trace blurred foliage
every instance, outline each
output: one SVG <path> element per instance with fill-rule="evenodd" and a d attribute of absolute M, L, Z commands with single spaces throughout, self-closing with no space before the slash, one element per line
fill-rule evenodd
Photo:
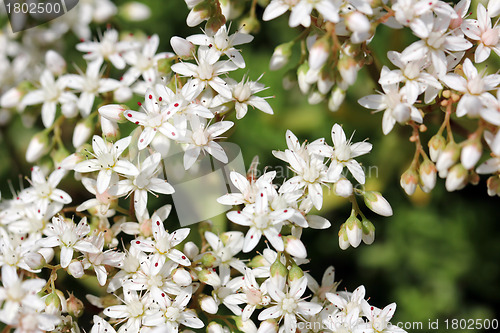
<path fill-rule="evenodd" d="M 357 99 L 377 89 L 366 68 L 359 73 L 357 84 L 348 91 L 346 100 L 338 112 L 331 113 L 325 104 L 309 105 L 297 87 L 288 92 L 282 88 L 282 78 L 290 66 L 276 72 L 268 72 L 268 62 L 275 46 L 291 39 L 300 32 L 300 28 L 292 29 L 287 26 L 287 17 L 283 16 L 271 22 L 264 22 L 253 43 L 241 47 L 248 68 L 240 70 L 237 75 L 248 75 L 252 81 L 265 72 L 260 82 L 271 88 L 260 94 L 264 96 L 276 96 L 269 101 L 275 112 L 274 117 L 251 109 L 246 117 L 238 121 L 230 140 L 240 145 L 247 165 L 256 154 L 260 157 L 260 168 L 285 166 L 271 154 L 271 149 L 285 149 L 285 130 L 290 129 L 302 140 L 314 140 L 324 136 L 331 145 L 330 131 L 334 123 L 342 123 L 348 136 L 355 130 L 354 141 L 360 141 L 366 138 L 374 145 L 372 153 L 360 160 L 367 166 L 375 166 L 366 185 L 371 189 L 381 191 L 393 206 L 394 217 L 386 218 L 368 214 L 377 228 L 375 244 L 345 251 L 339 250 L 337 233 L 339 227 L 349 215 L 350 207 L 347 201 L 327 196 L 321 215 L 332 221 L 332 228 L 326 231 L 306 230 L 303 235 L 312 262 L 307 266 L 313 276 L 320 278 L 328 265 L 336 266 L 336 280 L 343 280 L 340 288 L 354 289 L 364 283 L 373 304 L 381 307 L 396 301 L 398 306 L 393 323 L 423 321 L 424 331 L 447 332 L 442 324 L 438 330 L 425 330 L 428 320 L 463 319 L 500 318 L 500 243 L 495 238 L 500 232 L 498 208 L 498 198 L 488 198 L 484 178 L 477 187 L 469 186 L 457 193 L 446 193 L 442 179 L 431 194 L 419 192 L 409 199 L 399 185 L 399 177 L 407 167 L 414 150 L 414 145 L 408 141 L 409 129 L 398 126 L 387 136 L 382 136 L 381 125 L 382 114 L 372 114 L 358 105 Z M 169 39 L 175 35 L 184 37 L 199 32 L 198 28 L 186 28 L 185 21 L 188 11 L 182 0 L 144 0 L 152 8 L 152 17 L 143 23 L 127 23 L 117 20 L 111 24 L 122 30 L 134 32 L 139 29 L 148 34 L 158 33 L 161 40 L 160 51 L 170 51 Z M 18 116 L 7 128 L 2 128 L 3 138 L 0 148 L 0 175 L 3 197 L 8 193 L 7 179 L 12 179 L 16 188 L 18 174 L 29 175 L 29 167 L 24 160 L 25 149 L 36 129 L 25 129 Z M 408 31 L 392 30 L 382 27 L 370 45 L 377 60 L 376 66 L 389 65 L 386 57 L 387 49 L 400 51 L 415 39 Z M 72 59 L 66 59 L 68 64 L 81 63 L 81 56 L 71 48 L 76 39 L 65 46 Z M 70 193 L 79 202 L 89 195 L 83 191 Z M 67 179 L 60 188 L 69 189 L 76 184 Z M 103 27 L 96 27 L 95 32 L 102 31 Z"/>

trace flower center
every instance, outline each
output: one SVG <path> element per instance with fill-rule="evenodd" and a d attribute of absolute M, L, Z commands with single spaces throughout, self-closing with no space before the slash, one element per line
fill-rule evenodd
<path fill-rule="evenodd" d="M 293 313 L 297 306 L 296 300 L 293 298 L 289 297 L 282 300 L 282 302 L 281 307 L 284 312 Z"/>

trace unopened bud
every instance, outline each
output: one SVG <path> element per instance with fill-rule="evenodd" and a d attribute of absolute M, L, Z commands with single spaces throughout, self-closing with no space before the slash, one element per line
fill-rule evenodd
<path fill-rule="evenodd" d="M 103 117 L 111 121 L 118 122 L 122 123 L 126 121 L 126 118 L 124 112 L 129 108 L 125 105 L 115 104 L 110 104 L 100 107 L 98 110 L 99 114 Z"/>
<path fill-rule="evenodd" d="M 285 252 L 286 252 L 293 256 L 298 258 L 302 258 L 302 259 L 307 257 L 307 252 L 305 247 L 301 240 L 293 236 L 286 236 L 284 238 Z"/>
<path fill-rule="evenodd" d="M 297 73 L 292 69 L 290 70 L 288 70 L 283 77 L 282 81 L 283 87 L 285 90 L 289 90 L 293 88 L 297 83 Z"/>
<path fill-rule="evenodd" d="M 292 282 L 301 278 L 305 275 L 304 274 L 302 270 L 298 265 L 294 263 L 290 269 L 289 272 L 288 277 L 288 281 L 291 282 Z"/>
<path fill-rule="evenodd" d="M 350 245 L 346 230 L 346 225 L 344 224 L 346 223 L 342 224 L 339 230 L 338 236 L 339 238 L 339 246 L 342 250 L 346 250 Z"/>
<path fill-rule="evenodd" d="M 42 268 L 46 265 L 46 261 L 45 259 L 40 253 L 36 252 L 28 252 L 23 258 L 26 264 L 33 270 L 38 270 Z"/>
<path fill-rule="evenodd" d="M 76 99 L 69 99 L 61 104 L 61 113 L 67 118 L 73 118 L 77 116 L 79 112 L 78 105 L 77 106 L 78 99 L 74 98 Z"/>
<path fill-rule="evenodd" d="M 120 7 L 120 13 L 126 20 L 134 22 L 142 21 L 147 20 L 151 16 L 151 12 L 150 8 L 146 5 L 142 3 L 135 1 L 131 1 Z"/>
<path fill-rule="evenodd" d="M 331 90 L 335 82 L 332 75 L 331 76 L 330 70 L 327 70 L 323 69 L 320 74 L 319 78 L 317 82 L 317 87 L 319 92 L 325 95 L 328 94 Z"/>
<path fill-rule="evenodd" d="M 211 269 L 204 269 L 199 272 L 198 273 L 198 277 L 200 281 L 208 285 L 215 287 L 220 286 L 221 282 L 220 278 L 216 272 L 214 271 L 216 270 L 209 268 Z"/>
<path fill-rule="evenodd" d="M 297 71 L 297 75 L 299 87 L 302 93 L 305 94 L 309 91 L 310 87 L 310 84 L 307 79 L 307 75 L 309 71 L 309 66 L 307 62 L 303 62 L 298 68 Z"/>
<path fill-rule="evenodd" d="M 191 241 L 184 243 L 183 253 L 190 259 L 193 260 L 195 259 L 193 258 L 199 254 L 199 249 L 197 245 Z"/>
<path fill-rule="evenodd" d="M 500 176 L 496 175 L 492 175 L 494 176 L 489 177 L 487 181 L 487 187 L 488 195 L 491 196 L 496 196 L 494 195 L 500 196 Z"/>
<path fill-rule="evenodd" d="M 312 105 L 318 104 L 324 100 L 325 98 L 325 96 L 318 91 L 317 90 L 313 90 L 308 97 L 308 103 Z"/>
<path fill-rule="evenodd" d="M 172 273 L 172 280 L 177 284 L 181 286 L 189 286 L 192 282 L 191 274 L 186 270 L 183 268 L 176 268 Z"/>
<path fill-rule="evenodd" d="M 133 92 L 131 88 L 127 86 L 122 85 L 113 92 L 113 97 L 115 101 L 120 103 L 124 103 L 130 100 L 133 96 Z"/>
<path fill-rule="evenodd" d="M 205 26 L 205 30 L 208 35 L 215 35 L 219 30 L 226 22 L 226 18 L 220 12 L 214 16 L 210 17 L 207 21 L 206 25 Z"/>
<path fill-rule="evenodd" d="M 213 297 L 208 296 L 204 296 L 199 299 L 199 303 L 202 310 L 210 314 L 216 314 L 218 310 L 218 306 Z"/>
<path fill-rule="evenodd" d="M 420 179 L 422 183 L 422 189 L 425 193 L 430 191 L 435 187 L 437 175 L 437 170 L 433 162 L 426 158 L 422 163 L 420 166 L 419 171 Z"/>
<path fill-rule="evenodd" d="M 446 140 L 442 135 L 438 134 L 436 134 L 430 139 L 428 143 L 429 149 L 430 157 L 433 162 L 436 162 L 439 156 L 446 146 Z"/>
<path fill-rule="evenodd" d="M 411 118 L 411 111 L 410 106 L 406 104 L 400 103 L 393 109 L 393 113 L 392 114 L 394 118 L 398 123 L 403 124 L 407 123 Z"/>
<path fill-rule="evenodd" d="M 190 27 L 194 27 L 198 25 L 210 17 L 212 11 L 211 4 L 206 1 L 202 1 L 194 6 L 192 10 L 190 11 L 186 20 L 187 25 Z"/>
<path fill-rule="evenodd" d="M 93 119 L 89 117 L 89 118 L 84 119 L 77 123 L 74 129 L 72 140 L 73 146 L 76 148 L 78 148 L 85 143 L 86 143 L 94 131 L 94 124 Z"/>
<path fill-rule="evenodd" d="M 72 293 L 69 298 L 67 300 L 67 311 L 72 317 L 77 318 L 81 317 L 83 315 L 84 311 L 84 305 L 82 301 L 74 296 Z"/>
<path fill-rule="evenodd" d="M 175 36 L 170 39 L 170 43 L 172 47 L 172 48 L 177 55 L 181 57 L 192 57 L 195 51 L 195 45 L 189 41 L 183 38 L 176 36 Z"/>
<path fill-rule="evenodd" d="M 259 330 L 257 331 L 264 333 L 275 333 L 279 331 L 279 324 L 273 319 L 269 319 L 265 321 L 262 321 L 259 327 Z"/>
<path fill-rule="evenodd" d="M 366 16 L 360 12 L 356 11 L 354 11 L 347 14 L 346 13 L 345 22 L 346 26 L 350 31 L 354 32 L 365 33 L 369 32 L 371 27 L 370 22 Z"/>
<path fill-rule="evenodd" d="M 241 316 L 233 316 L 232 318 L 234 321 L 238 330 L 242 332 L 257 332 L 257 328 L 253 320 L 248 320 L 244 321 Z M 267 331 L 259 330 L 259 332 L 264 333 L 268 332 Z"/>
<path fill-rule="evenodd" d="M 492 17 L 490 18 L 496 17 L 500 15 L 500 1 L 496 0 L 490 0 L 487 5 L 488 17 Z"/>
<path fill-rule="evenodd" d="M 365 244 L 369 245 L 373 243 L 375 238 L 375 228 L 373 224 L 368 220 L 363 218 L 362 223 L 362 239 Z"/>
<path fill-rule="evenodd" d="M 294 44 L 293 42 L 287 42 L 276 47 L 270 60 L 270 62 L 269 67 L 272 71 L 281 69 L 283 67 L 287 64 L 292 53 L 292 48 Z"/>
<path fill-rule="evenodd" d="M 214 321 L 211 321 L 207 326 L 206 332 L 209 333 L 225 333 L 224 328 L 218 323 Z M 216 312 L 212 313 L 215 314 Z M 211 313 L 210 311 L 209 313 Z"/>
<path fill-rule="evenodd" d="M 22 91 L 16 87 L 14 87 L 4 92 L 0 99 L 0 107 L 7 108 L 13 108 L 18 106 L 20 102 L 23 95 Z"/>
<path fill-rule="evenodd" d="M 68 273 L 72 276 L 76 278 L 81 278 L 84 274 L 84 269 L 82 264 L 80 261 L 74 260 L 76 261 L 72 261 L 67 268 Z"/>
<path fill-rule="evenodd" d="M 361 242 L 362 238 L 362 226 L 361 222 L 356 216 L 352 215 L 347 219 L 345 223 L 346 227 L 346 231 L 347 235 L 350 245 L 354 247 L 354 248 L 358 247 Z"/>
<path fill-rule="evenodd" d="M 400 184 L 401 186 L 405 191 L 408 195 L 413 195 L 416 189 L 419 179 L 418 175 L 416 171 L 416 170 L 411 167 L 403 173 L 401 177 Z"/>
<path fill-rule="evenodd" d="M 255 34 L 259 32 L 261 27 L 260 25 L 260 21 L 256 18 L 251 16 L 250 16 L 243 18 L 240 22 L 240 32 L 250 34 Z"/>
<path fill-rule="evenodd" d="M 353 192 L 353 187 L 351 182 L 345 178 L 341 178 L 335 183 L 334 187 L 334 191 L 336 195 L 346 198 L 351 196 Z"/>
<path fill-rule="evenodd" d="M 468 170 L 464 168 L 465 167 L 461 164 L 459 163 L 452 167 L 447 175 L 446 181 L 445 184 L 447 191 L 451 192 L 457 190 L 462 189 L 467 183 Z"/>
<path fill-rule="evenodd" d="M 27 162 L 32 163 L 36 161 L 48 152 L 50 143 L 48 138 L 46 132 L 41 132 L 32 137 L 27 149 L 26 154 L 26 158 Z"/>
<path fill-rule="evenodd" d="M 449 142 L 446 146 L 442 153 L 439 156 L 436 163 L 436 167 L 441 177 L 446 177 L 447 172 L 449 168 L 455 164 L 458 160 L 460 156 L 460 149 L 459 145 L 454 142 Z"/>
<path fill-rule="evenodd" d="M 389 203 L 379 192 L 373 191 L 366 191 L 364 194 L 364 199 L 366 206 L 374 212 L 382 216 L 392 216 L 393 212 L 391 207 Z"/>
<path fill-rule="evenodd" d="M 482 154 L 483 148 L 481 143 L 479 137 L 471 141 L 464 145 L 461 152 L 460 161 L 465 168 L 469 170 L 475 166 L 479 160 Z"/>
<path fill-rule="evenodd" d="M 261 255 L 258 255 L 251 259 L 252 260 L 248 263 L 248 267 L 252 268 L 261 267 L 265 265 L 266 265 L 267 262 L 265 258 Z"/>
<path fill-rule="evenodd" d="M 312 69 L 320 69 L 325 63 L 329 56 L 331 47 L 330 38 L 329 34 L 325 34 L 325 35 L 317 40 L 313 45 L 309 52 L 309 64 Z"/>
<path fill-rule="evenodd" d="M 356 81 L 359 68 L 359 67 L 357 63 L 353 58 L 344 56 L 340 59 L 338 63 L 338 69 L 340 73 L 343 80 L 349 85 L 353 85 Z"/>
<path fill-rule="evenodd" d="M 66 70 L 66 62 L 62 56 L 60 54 L 53 50 L 49 50 L 45 55 L 45 62 L 47 67 L 52 74 L 56 76 L 62 75 Z"/>
<path fill-rule="evenodd" d="M 106 138 L 106 140 L 111 141 L 117 141 L 119 138 L 120 133 L 119 132 L 119 128 L 117 123 L 101 116 L 100 118 L 102 133 Z"/>
<path fill-rule="evenodd" d="M 338 111 L 345 98 L 346 94 L 344 90 L 339 87 L 336 87 L 332 92 L 330 96 L 330 98 L 328 102 L 328 107 L 330 111 L 334 112 Z"/>

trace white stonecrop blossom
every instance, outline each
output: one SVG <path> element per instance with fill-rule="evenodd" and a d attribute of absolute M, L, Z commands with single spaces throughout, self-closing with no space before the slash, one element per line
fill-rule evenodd
<path fill-rule="evenodd" d="M 97 178 L 97 193 L 104 193 L 109 187 L 113 173 L 116 173 L 129 176 L 137 176 L 139 172 L 137 168 L 130 162 L 124 159 L 119 159 L 120 156 L 131 143 L 131 137 L 126 137 L 116 142 L 112 145 L 106 142 L 99 136 L 95 135 L 92 140 L 93 153 L 88 153 L 95 157 L 95 159 L 86 160 L 77 164 L 74 168 L 75 172 L 85 173 L 90 172 L 99 171 Z"/>

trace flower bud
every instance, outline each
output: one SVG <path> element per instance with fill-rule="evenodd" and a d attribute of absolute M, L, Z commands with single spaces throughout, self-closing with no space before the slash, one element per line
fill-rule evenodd
<path fill-rule="evenodd" d="M 307 79 L 307 75 L 309 70 L 309 66 L 307 62 L 305 62 L 299 66 L 297 70 L 297 75 L 299 88 L 303 94 L 305 94 L 309 91 L 310 87 L 310 83 L 308 83 Z"/>
<path fill-rule="evenodd" d="M 123 103 L 129 101 L 133 96 L 133 92 L 131 88 L 127 86 L 122 85 L 113 92 L 113 96 L 114 100 L 120 103 Z"/>
<path fill-rule="evenodd" d="M 240 22 L 239 28 L 241 33 L 251 34 L 255 34 L 259 32 L 260 30 L 260 22 L 257 18 L 250 16 L 243 18 Z"/>
<path fill-rule="evenodd" d="M 216 255 L 211 252 L 207 252 L 203 254 L 200 260 L 201 264 L 205 267 L 212 267 L 216 266 L 220 264 L 220 260 Z"/>
<path fill-rule="evenodd" d="M 352 11 L 346 15 L 345 22 L 346 26 L 350 31 L 354 32 L 365 33 L 369 32 L 371 27 L 370 22 L 365 15 L 360 12 L 356 11 Z"/>
<path fill-rule="evenodd" d="M 307 257 L 307 252 L 305 247 L 301 240 L 293 236 L 285 236 L 284 239 L 285 252 L 286 252 L 295 257 L 303 259 Z"/>
<path fill-rule="evenodd" d="M 77 261 L 72 261 L 67 268 L 68 273 L 72 276 L 76 278 L 81 278 L 84 274 L 84 270 L 83 266 L 81 262 L 76 260 Z"/>
<path fill-rule="evenodd" d="M 355 82 L 357 78 L 359 67 L 357 63 L 353 58 L 347 57 L 342 57 L 338 62 L 338 69 L 340 73 L 343 80 L 349 85 L 353 85 Z"/>
<path fill-rule="evenodd" d="M 146 5 L 142 3 L 135 1 L 131 1 L 120 7 L 120 12 L 125 19 L 129 21 L 135 22 L 147 20 L 151 15 L 151 9 Z"/>
<path fill-rule="evenodd" d="M 198 273 L 198 279 L 202 282 L 206 284 L 211 286 L 216 287 L 221 285 L 221 281 L 219 276 L 218 275 L 214 270 L 215 269 L 204 269 L 199 272 Z"/>
<path fill-rule="evenodd" d="M 66 72 L 66 62 L 62 56 L 54 50 L 50 50 L 46 52 L 45 57 L 45 61 L 46 65 L 49 70 L 54 76 L 58 76 L 61 75 Z"/>
<path fill-rule="evenodd" d="M 172 47 L 172 48 L 177 55 L 181 57 L 192 57 L 195 51 L 195 47 L 194 44 L 187 40 L 183 38 L 176 36 L 175 36 L 170 39 L 170 43 Z"/>
<path fill-rule="evenodd" d="M 199 303 L 202 310 L 210 314 L 216 314 L 218 310 L 218 306 L 213 297 L 208 296 L 204 296 L 199 299 Z"/>
<path fill-rule="evenodd" d="M 252 258 L 248 264 L 248 267 L 254 268 L 259 267 L 265 266 L 267 262 L 265 258 L 261 255 L 258 255 L 253 258 Z"/>
<path fill-rule="evenodd" d="M 102 118 L 103 117 L 111 121 L 122 123 L 126 121 L 126 118 L 124 113 L 129 108 L 125 105 L 115 104 L 110 104 L 100 107 L 98 111 Z"/>
<path fill-rule="evenodd" d="M 454 142 L 449 142 L 446 146 L 442 153 L 439 156 L 436 163 L 436 167 L 439 173 L 440 173 L 440 177 L 446 177 L 447 172 L 449 168 L 455 164 L 458 160 L 460 156 L 460 147 Z"/>
<path fill-rule="evenodd" d="M 345 223 L 343 224 L 342 224 L 339 230 L 338 236 L 339 238 L 339 246 L 342 250 L 346 250 L 350 245 L 348 237 L 346 231 L 346 227 Z"/>
<path fill-rule="evenodd" d="M 413 195 L 416 189 L 419 179 L 418 175 L 416 171 L 416 170 L 411 167 L 403 173 L 401 177 L 400 184 L 401 186 L 405 191 L 408 195 Z"/>
<path fill-rule="evenodd" d="M 389 203 L 379 192 L 373 191 L 366 191 L 364 194 L 364 199 L 366 206 L 374 212 L 382 216 L 392 216 L 393 212 L 391 207 Z"/>
<path fill-rule="evenodd" d="M 468 170 L 464 168 L 465 167 L 461 164 L 459 163 L 452 167 L 447 175 L 446 181 L 445 184 L 446 189 L 450 192 L 464 188 L 467 183 Z"/>
<path fill-rule="evenodd" d="M 439 156 L 446 146 L 446 140 L 442 135 L 438 134 L 436 134 L 430 139 L 428 143 L 429 149 L 430 157 L 433 162 L 436 162 Z"/>
<path fill-rule="evenodd" d="M 488 194 L 489 196 L 493 196 L 497 195 L 500 196 L 500 176 L 496 175 L 489 177 L 487 181 L 487 188 Z"/>
<path fill-rule="evenodd" d="M 74 296 L 73 294 L 70 294 L 70 296 L 67 300 L 67 311 L 72 317 L 77 318 L 81 317 L 83 315 L 84 311 L 84 305 L 82 301 Z"/>
<path fill-rule="evenodd" d="M 41 132 L 32 137 L 27 149 L 26 154 L 26 158 L 27 162 L 32 163 L 36 161 L 48 152 L 50 144 L 49 139 L 47 136 L 46 132 Z"/>
<path fill-rule="evenodd" d="M 362 230 L 363 234 L 362 235 L 362 239 L 365 244 L 369 245 L 373 243 L 375 238 L 375 228 L 373 224 L 368 220 L 363 218 L 362 223 Z"/>
<path fill-rule="evenodd" d="M 79 112 L 78 105 L 77 106 L 78 99 L 75 98 L 73 101 L 73 99 L 66 101 L 61 104 L 61 113 L 67 118 L 73 118 L 77 116 Z"/>
<path fill-rule="evenodd" d="M 207 34 L 212 36 L 215 35 L 226 22 L 226 18 L 219 11 L 215 16 L 211 16 L 207 21 L 207 22 L 205 26 L 205 30 Z"/>
<path fill-rule="evenodd" d="M 437 175 L 437 170 L 433 162 L 426 158 L 421 164 L 419 169 L 419 173 L 420 179 L 422 183 L 422 189 L 425 193 L 430 191 L 435 187 Z"/>
<path fill-rule="evenodd" d="M 94 131 L 94 123 L 91 117 L 84 119 L 77 123 L 74 130 L 72 139 L 73 147 L 78 148 L 85 143 L 86 143 Z"/>
<path fill-rule="evenodd" d="M 313 45 L 309 52 L 309 64 L 312 69 L 320 69 L 325 63 L 329 56 L 331 47 L 330 38 L 330 34 L 326 34 L 317 40 Z"/>
<path fill-rule="evenodd" d="M 304 274 L 302 270 L 298 265 L 294 263 L 290 269 L 288 275 L 288 281 L 291 282 L 292 282 L 301 278 L 305 275 Z"/>
<path fill-rule="evenodd" d="M 20 102 L 23 95 L 23 93 L 17 87 L 13 87 L 5 92 L 1 97 L 0 100 L 0 107 L 5 108 L 13 108 L 19 105 Z"/>
<path fill-rule="evenodd" d="M 341 178 L 335 183 L 334 187 L 334 191 L 336 195 L 346 198 L 352 195 L 353 191 L 353 187 L 351 182 L 345 178 Z"/>
<path fill-rule="evenodd" d="M 500 15 L 500 1 L 496 0 L 490 0 L 487 6 L 488 16 L 492 18 Z"/>
<path fill-rule="evenodd" d="M 187 25 L 190 27 L 194 27 L 198 25 L 210 17 L 212 11 L 211 4 L 206 1 L 202 1 L 194 6 L 192 10 L 190 11 L 186 20 Z"/>
<path fill-rule="evenodd" d="M 346 232 L 350 245 L 354 247 L 354 248 L 358 247 L 361 242 L 362 238 L 362 226 L 361 222 L 356 216 L 352 215 L 347 219 L 345 223 L 346 227 Z"/>
<path fill-rule="evenodd" d="M 195 259 L 193 258 L 199 254 L 199 249 L 197 245 L 191 241 L 184 243 L 183 253 L 190 259 L 193 260 Z"/>
<path fill-rule="evenodd" d="M 338 111 L 345 98 L 346 94 L 344 90 L 339 87 L 336 87 L 332 92 L 330 96 L 330 98 L 328 102 L 328 107 L 330 111 L 334 112 Z"/>
<path fill-rule="evenodd" d="M 280 289 L 282 289 L 285 285 L 288 272 L 287 268 L 285 266 L 281 261 L 281 255 L 279 252 L 275 261 L 270 267 L 270 275 L 272 282 L 276 286 Z"/>
<path fill-rule="evenodd" d="M 288 42 L 277 46 L 274 51 L 272 57 L 271 57 L 269 66 L 272 71 L 281 69 L 281 68 L 287 64 L 292 53 L 292 46 L 295 44 L 292 42 Z"/>
<path fill-rule="evenodd" d="M 308 103 L 312 105 L 318 104 L 324 100 L 325 98 L 325 96 L 318 91 L 317 90 L 313 90 L 308 97 Z"/>
<path fill-rule="evenodd" d="M 242 317 L 240 316 L 231 316 L 234 321 L 238 330 L 241 332 L 255 333 L 257 332 L 257 328 L 253 321 L 254 320 L 249 320 L 243 321 Z M 265 331 L 259 330 L 260 333 L 266 333 Z"/>
<path fill-rule="evenodd" d="M 40 253 L 36 252 L 28 252 L 23 258 L 26 264 L 33 270 L 38 270 L 42 268 L 46 265 L 46 261 L 45 259 Z"/>
<path fill-rule="evenodd" d="M 176 268 L 172 273 L 172 280 L 177 284 L 181 286 L 188 286 L 192 283 L 192 279 L 190 273 L 186 270 L 183 268 Z"/>
<path fill-rule="evenodd" d="M 267 319 L 269 320 L 262 321 L 259 327 L 258 333 L 277 333 L 279 329 L 279 324 L 273 319 Z"/>
<path fill-rule="evenodd" d="M 107 119 L 101 116 L 100 118 L 102 133 L 106 138 L 109 141 L 115 141 L 119 139 L 119 131 L 118 124 L 115 122 Z"/>
<path fill-rule="evenodd" d="M 293 88 L 297 83 L 297 76 L 296 72 L 292 69 L 290 70 L 288 70 L 283 77 L 282 82 L 283 87 L 285 90 L 289 90 Z"/>
<path fill-rule="evenodd" d="M 209 333 L 225 333 L 224 328 L 218 323 L 214 321 L 211 321 L 207 326 L 206 332 Z M 216 312 L 212 313 L 215 314 Z M 209 313 L 211 313 L 210 311 Z M 201 304 L 201 301 L 200 302 Z"/>
<path fill-rule="evenodd" d="M 38 251 L 43 257 L 45 261 L 45 262 L 50 263 L 54 257 L 54 249 L 52 248 L 40 248 Z"/>
<path fill-rule="evenodd" d="M 46 296 L 44 301 L 45 303 L 45 312 L 52 315 L 56 315 L 60 313 L 62 308 L 61 307 L 61 301 L 59 297 L 56 292 L 52 292 Z"/>
<path fill-rule="evenodd" d="M 330 70 L 327 70 L 323 69 L 320 74 L 317 84 L 318 91 L 324 95 L 328 94 L 331 90 L 335 82 L 333 77 L 331 74 Z"/>
<path fill-rule="evenodd" d="M 464 145 L 461 152 L 460 161 L 463 166 L 468 170 L 472 169 L 476 165 L 480 158 L 482 154 L 483 148 L 479 137 L 471 141 Z"/>

